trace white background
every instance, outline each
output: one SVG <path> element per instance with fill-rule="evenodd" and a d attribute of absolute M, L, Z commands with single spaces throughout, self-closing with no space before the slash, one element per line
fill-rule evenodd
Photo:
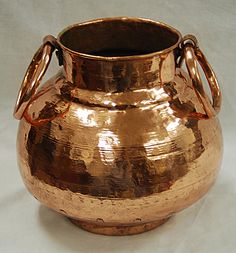
<path fill-rule="evenodd" d="M 104 252 L 168 252 L 180 253 L 199 252 L 203 253 L 219 252 L 236 253 L 236 151 L 235 145 L 236 141 L 235 127 L 236 97 L 236 4 L 236 0 L 182 1 L 132 0 L 82 1 L 50 0 L 32 1 L 0 0 L 0 150 L 0 253 L 17 252 L 23 253 L 46 252 Z M 111 237 L 96 235 L 80 230 L 69 222 L 65 218 L 42 206 L 27 192 L 23 184 L 16 164 L 15 143 L 18 122 L 12 118 L 12 114 L 17 92 L 25 71 L 34 53 L 39 46 L 44 36 L 48 34 L 57 35 L 62 29 L 71 24 L 91 19 L 110 16 L 127 16 L 144 17 L 165 22 L 180 30 L 183 35 L 191 33 L 197 36 L 200 46 L 213 66 L 218 78 L 223 94 L 223 105 L 220 115 L 224 137 L 224 157 L 222 167 L 217 182 L 207 196 L 193 206 L 178 214 L 164 225 L 157 229 L 140 235 L 121 237 Z M 55 72 L 58 68 L 54 57 L 47 76 Z"/>

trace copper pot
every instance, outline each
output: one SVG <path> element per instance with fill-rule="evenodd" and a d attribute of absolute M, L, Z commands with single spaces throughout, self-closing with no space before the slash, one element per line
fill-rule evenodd
<path fill-rule="evenodd" d="M 20 121 L 17 144 L 19 167 L 26 187 L 41 203 L 68 217 L 78 226 L 95 233 L 113 235 L 120 235 L 140 233 L 154 228 L 166 221 L 170 216 L 195 202 L 206 193 L 215 181 L 222 158 L 222 138 L 220 125 L 216 116 L 220 109 L 221 101 L 221 93 L 214 73 L 198 45 L 195 36 L 189 35 L 182 38 L 180 32 L 165 24 L 145 19 L 121 17 L 95 20 L 71 26 L 62 31 L 57 38 L 47 36 L 31 62 L 23 81 L 17 100 L 14 115 Z M 63 68 L 43 85 L 39 89 L 39 84 L 48 66 L 54 49 Z M 204 90 L 198 69 L 199 62 L 206 76 L 212 96 L 210 101 Z M 188 74 L 180 67 L 184 61 Z"/>

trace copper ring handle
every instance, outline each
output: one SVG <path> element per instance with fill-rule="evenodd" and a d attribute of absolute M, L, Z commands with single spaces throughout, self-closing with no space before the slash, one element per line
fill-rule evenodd
<path fill-rule="evenodd" d="M 195 91 L 205 110 L 208 118 L 215 116 L 220 110 L 222 97 L 218 82 L 214 72 L 206 58 L 202 52 L 198 47 L 196 38 L 191 35 L 186 36 L 188 37 L 184 37 L 183 41 L 186 42 L 181 45 L 183 52 L 183 54 L 180 60 L 179 65 L 181 66 L 183 62 L 183 58 L 185 60 L 186 66 L 194 87 Z M 212 99 L 212 104 L 207 95 L 204 90 L 204 89 L 198 68 L 198 61 L 202 68 L 208 82 L 211 91 Z"/>
<path fill-rule="evenodd" d="M 50 35 L 46 37 L 45 36 L 44 42 L 37 51 L 34 56 L 27 70 L 23 80 L 18 94 L 14 111 L 14 117 L 17 119 L 21 119 L 32 98 L 36 92 L 41 80 L 47 69 L 49 65 L 51 58 L 53 52 L 55 48 L 55 43 L 56 39 L 52 36 Z"/>

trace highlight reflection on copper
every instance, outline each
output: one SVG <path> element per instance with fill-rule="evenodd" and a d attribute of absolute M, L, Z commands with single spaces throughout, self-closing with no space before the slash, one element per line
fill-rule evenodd
<path fill-rule="evenodd" d="M 94 112 L 91 110 L 79 108 L 76 110 L 76 118 L 77 116 L 79 120 L 80 120 L 82 125 L 93 127 L 97 126 L 97 125 L 96 121 L 94 117 L 95 117 Z"/>
<path fill-rule="evenodd" d="M 101 159 L 105 164 L 114 162 L 115 158 L 115 148 L 119 147 L 120 143 L 118 136 L 111 131 L 107 130 L 103 130 L 102 132 L 98 133 L 98 139 L 99 137 L 98 144 L 99 151 L 101 158 Z"/>

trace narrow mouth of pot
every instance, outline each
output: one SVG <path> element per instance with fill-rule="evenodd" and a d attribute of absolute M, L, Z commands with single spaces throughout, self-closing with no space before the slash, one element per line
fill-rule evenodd
<path fill-rule="evenodd" d="M 173 28 L 165 24 L 146 19 L 121 17 L 119 18 L 110 18 L 95 20 L 70 26 L 61 32 L 58 37 L 58 41 L 63 49 L 87 58 L 104 59 L 108 60 L 111 59 L 118 59 L 142 57 L 150 55 L 164 53 L 172 50 L 177 47 L 181 39 L 181 36 L 179 32 Z"/>

